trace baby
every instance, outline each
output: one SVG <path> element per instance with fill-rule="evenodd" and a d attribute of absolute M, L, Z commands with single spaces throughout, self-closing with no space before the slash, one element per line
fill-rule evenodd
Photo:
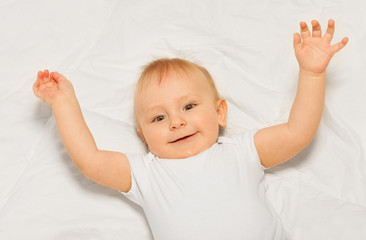
<path fill-rule="evenodd" d="M 334 32 L 334 20 L 329 20 L 327 30 L 323 37 L 319 23 L 315 19 L 312 23 L 312 35 L 304 22 L 300 23 L 301 32 L 295 34 L 293 43 L 300 70 L 297 94 L 287 123 L 281 124 L 258 130 L 247 131 L 232 137 L 219 137 L 219 126 L 226 126 L 227 103 L 219 95 L 211 76 L 203 67 L 181 59 L 159 59 L 145 67 L 137 85 L 135 95 L 135 116 L 137 131 L 149 148 L 149 154 L 137 155 L 99 150 L 84 120 L 71 83 L 63 76 L 56 72 L 40 71 L 33 87 L 35 95 L 51 106 L 56 120 L 60 136 L 70 156 L 80 170 L 89 178 L 99 183 L 119 191 L 143 208 L 155 239 L 163 240 L 226 239 L 234 240 L 251 239 L 283 239 L 281 225 L 271 207 L 266 201 L 264 188 L 261 182 L 265 169 L 285 162 L 302 150 L 313 138 L 321 118 L 323 108 L 325 87 L 325 70 L 334 54 L 343 48 L 348 42 L 347 38 L 334 45 L 330 45 Z"/>

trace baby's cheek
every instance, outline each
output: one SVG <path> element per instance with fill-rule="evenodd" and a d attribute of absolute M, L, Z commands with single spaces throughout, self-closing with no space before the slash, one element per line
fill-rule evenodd
<path fill-rule="evenodd" d="M 152 130 L 148 131 L 147 135 L 145 135 L 147 145 L 148 145 L 151 151 L 156 150 L 158 150 L 160 146 L 161 148 L 162 143 L 165 138 L 163 131 L 159 130 Z"/>

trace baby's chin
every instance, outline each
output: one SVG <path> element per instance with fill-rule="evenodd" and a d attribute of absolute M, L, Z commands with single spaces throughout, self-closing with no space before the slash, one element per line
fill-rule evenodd
<path fill-rule="evenodd" d="M 194 148 L 196 147 L 184 149 L 179 149 L 176 151 L 168 151 L 159 153 L 159 152 L 154 153 L 154 151 L 151 151 L 154 155 L 162 159 L 185 159 L 193 157 L 209 149 L 216 141 L 215 142 L 206 144 L 207 145 L 201 145 L 200 147 Z"/>

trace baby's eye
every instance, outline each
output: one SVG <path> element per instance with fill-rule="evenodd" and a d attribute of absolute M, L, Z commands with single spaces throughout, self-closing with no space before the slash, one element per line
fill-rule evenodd
<path fill-rule="evenodd" d="M 152 120 L 154 121 L 152 122 L 157 122 L 161 121 L 165 119 L 165 116 L 161 115 L 162 116 L 158 116 Z"/>
<path fill-rule="evenodd" d="M 185 112 L 187 110 L 189 110 L 195 107 L 197 105 L 193 104 L 189 104 L 185 106 L 184 108 Z"/>

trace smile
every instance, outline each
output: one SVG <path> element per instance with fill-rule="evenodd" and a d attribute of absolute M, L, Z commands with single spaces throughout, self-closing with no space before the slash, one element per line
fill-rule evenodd
<path fill-rule="evenodd" d="M 183 137 L 170 142 L 168 143 L 181 143 L 186 142 L 192 139 L 197 133 L 193 133 L 195 134 L 188 135 Z"/>

